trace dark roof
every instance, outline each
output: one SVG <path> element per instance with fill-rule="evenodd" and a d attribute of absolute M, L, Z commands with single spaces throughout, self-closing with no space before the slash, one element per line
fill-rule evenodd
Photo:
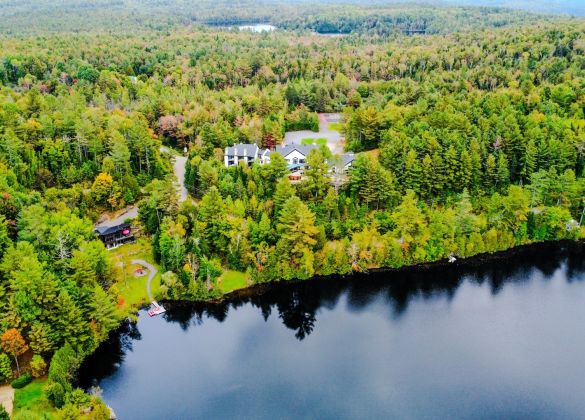
<path fill-rule="evenodd" d="M 331 166 L 337 166 L 338 163 L 342 169 L 348 165 L 352 164 L 356 157 L 357 156 L 353 153 L 348 153 L 346 154 L 338 155 L 337 158 L 328 160 L 328 164 Z"/>
<path fill-rule="evenodd" d="M 101 236 L 116 233 L 122 231 L 126 229 L 130 229 L 131 225 L 127 223 L 126 223 L 114 226 L 104 226 L 95 228 L 94 232 Z"/>
<path fill-rule="evenodd" d="M 289 145 L 281 146 L 277 146 L 275 151 L 285 157 L 291 153 L 296 150 L 306 157 L 311 150 L 317 149 L 320 147 L 316 145 L 301 145 L 291 144 Z"/>
<path fill-rule="evenodd" d="M 225 147 L 225 155 L 242 157 L 244 156 L 249 157 L 253 157 L 255 158 L 260 151 L 256 144 L 244 144 L 240 143 L 230 147 Z"/>
<path fill-rule="evenodd" d="M 355 159 L 355 154 L 353 153 L 342 154 L 343 166 L 343 167 L 347 166 L 347 165 L 352 163 Z"/>

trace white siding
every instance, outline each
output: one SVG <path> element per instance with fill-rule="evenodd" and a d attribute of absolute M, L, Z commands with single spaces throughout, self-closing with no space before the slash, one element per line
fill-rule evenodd
<path fill-rule="evenodd" d="M 285 156 L 284 157 L 288 164 L 294 164 L 305 163 L 306 157 L 306 156 L 296 150 L 293 150 L 292 152 Z"/>

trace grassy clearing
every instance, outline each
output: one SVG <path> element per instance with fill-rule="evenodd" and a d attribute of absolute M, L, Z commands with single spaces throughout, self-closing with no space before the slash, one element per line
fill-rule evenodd
<path fill-rule="evenodd" d="M 125 302 L 119 302 L 121 309 L 128 310 L 149 302 L 146 286 L 147 276 L 135 277 L 135 271 L 138 266 L 130 262 L 135 259 L 142 259 L 152 264 L 159 270 L 151 284 L 153 295 L 156 297 L 160 289 L 161 275 L 158 265 L 153 262 L 151 243 L 148 239 L 142 238 L 135 243 L 124 245 L 111 251 L 116 269 L 116 278 L 117 286 Z"/>
<path fill-rule="evenodd" d="M 219 287 L 223 293 L 228 293 L 234 290 L 240 289 L 248 286 L 247 274 L 243 272 L 229 270 L 225 271 L 219 280 Z"/>
<path fill-rule="evenodd" d="M 46 379 L 35 379 L 33 382 L 21 389 L 15 390 L 13 419 L 23 418 L 48 419 L 53 419 L 54 417 L 55 410 L 44 394 L 43 389 L 46 383 Z"/>
<path fill-rule="evenodd" d="M 301 140 L 301 144 L 304 145 L 311 145 L 315 144 L 319 146 L 323 146 L 327 144 L 327 139 L 325 138 L 304 138 L 302 139 Z"/>
<path fill-rule="evenodd" d="M 328 125 L 328 129 L 332 131 L 342 132 L 344 124 L 340 122 L 333 122 L 335 123 L 331 123 Z"/>

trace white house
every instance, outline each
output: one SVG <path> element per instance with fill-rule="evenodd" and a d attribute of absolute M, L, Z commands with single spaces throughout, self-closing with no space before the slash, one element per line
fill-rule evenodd
<path fill-rule="evenodd" d="M 330 171 L 334 173 L 347 173 L 355 160 L 355 154 L 353 153 L 341 154 L 338 158 L 331 159 L 328 163 L 330 167 Z"/>
<path fill-rule="evenodd" d="M 289 165 L 298 165 L 305 166 L 307 157 L 310 151 L 318 148 L 318 146 L 312 145 L 296 145 L 292 144 L 290 145 L 280 146 L 276 146 L 276 147 L 273 153 L 277 153 L 284 157 Z M 267 163 L 270 161 L 269 157 L 271 152 L 269 150 L 265 157 L 263 163 Z"/>
<path fill-rule="evenodd" d="M 270 153 L 276 153 L 282 155 L 289 165 L 305 165 L 307 156 L 311 150 L 318 148 L 316 145 L 295 145 L 277 146 L 273 152 L 268 149 L 261 149 L 255 144 L 243 144 L 239 143 L 231 147 L 226 147 L 224 153 L 224 163 L 226 167 L 235 166 L 242 160 L 250 166 L 257 158 L 262 165 L 270 162 Z"/>
<path fill-rule="evenodd" d="M 269 149 L 261 149 L 255 144 L 244 144 L 240 143 L 230 147 L 226 147 L 224 153 L 224 165 L 228 167 L 237 165 L 240 161 L 244 161 L 247 165 L 251 165 L 258 158 L 263 164 L 268 160 Z"/>

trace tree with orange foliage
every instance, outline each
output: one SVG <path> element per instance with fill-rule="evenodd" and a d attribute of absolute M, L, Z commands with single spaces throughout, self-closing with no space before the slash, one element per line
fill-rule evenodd
<path fill-rule="evenodd" d="M 0 338 L 0 344 L 2 348 L 6 353 L 10 354 L 14 357 L 16 364 L 18 373 L 20 376 L 20 372 L 18 360 L 18 356 L 24 354 L 29 348 L 24 339 L 18 330 L 13 328 L 4 332 Z"/>

